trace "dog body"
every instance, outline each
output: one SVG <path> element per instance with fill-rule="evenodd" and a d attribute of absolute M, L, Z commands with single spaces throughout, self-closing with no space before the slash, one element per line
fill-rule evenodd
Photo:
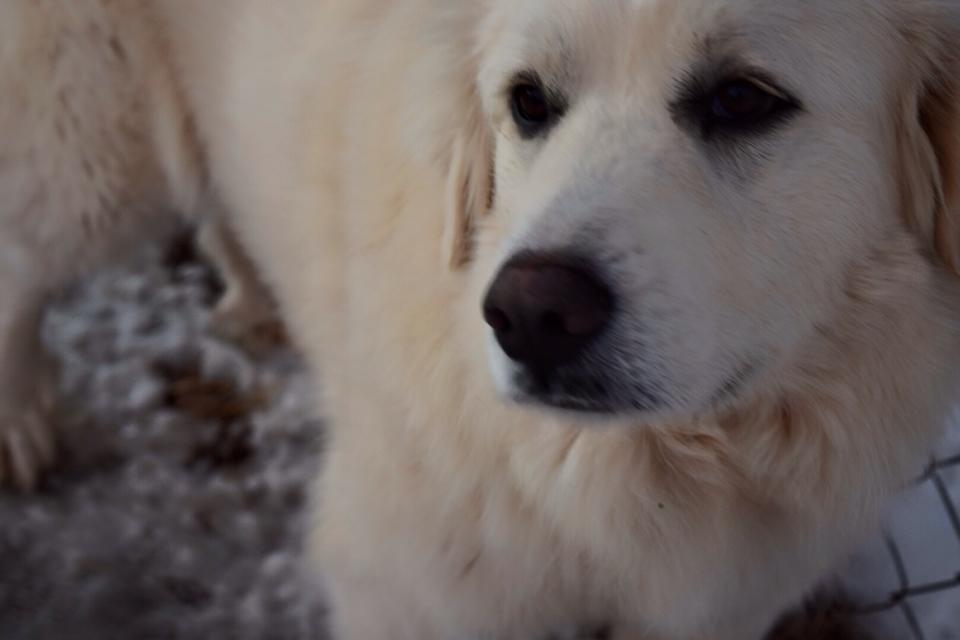
<path fill-rule="evenodd" d="M 294 337 L 323 376 L 321 410 L 330 417 L 329 446 L 317 490 L 311 552 L 329 585 L 335 637 L 347 640 L 488 638 L 527 640 L 575 631 L 627 640 L 759 640 L 783 609 L 800 601 L 873 521 L 885 499 L 919 469 L 955 391 L 954 363 L 959 351 L 956 219 L 960 181 L 952 9 L 920 0 L 836 3 L 759 0 L 454 2 L 435 0 L 317 2 L 157 0 L 152 5 L 211 183 L 276 293 Z M 186 153 L 171 174 L 191 174 Z"/>
<path fill-rule="evenodd" d="M 184 1 L 162 3 L 180 42 L 175 48 L 220 189 L 280 298 L 295 336 L 324 374 L 324 412 L 332 418 L 329 448 L 318 487 L 312 552 L 329 583 L 336 638 L 535 638 L 570 629 L 611 629 L 615 639 L 759 639 L 779 614 L 817 584 L 874 518 L 885 498 L 919 469 L 954 392 L 958 341 L 955 279 L 957 132 L 948 41 L 955 17 L 922 2 L 790 3 L 760 1 L 451 3 L 435 1 L 266 4 L 242 0 L 188 12 Z M 521 353 L 503 332 L 517 304 L 491 301 L 486 326 L 480 308 L 511 269 L 535 279 L 604 280 L 599 300 L 613 299 L 604 330 L 569 359 Z M 753 129 L 729 114 L 745 105 L 768 107 Z M 589 312 L 560 310 L 563 330 Z M 592 263 L 591 277 L 556 255 Z"/>

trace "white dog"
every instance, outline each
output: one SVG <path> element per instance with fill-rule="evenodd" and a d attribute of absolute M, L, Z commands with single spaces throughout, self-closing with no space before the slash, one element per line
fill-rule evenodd
<path fill-rule="evenodd" d="M 756 640 L 823 577 L 874 519 L 883 501 L 919 468 L 954 394 L 960 343 L 960 115 L 959 6 L 925 0 L 525 0 L 157 1 L 128 5 L 152 11 L 173 60 L 169 76 L 196 130 L 197 157 L 274 288 L 295 338 L 324 375 L 324 410 L 331 418 L 330 446 L 318 487 L 312 553 L 329 584 L 335 637 L 350 640 L 536 639 L 573 629 L 618 640 Z M 157 147 L 173 159 L 162 175 L 191 175 L 191 162 L 168 126 Z"/>

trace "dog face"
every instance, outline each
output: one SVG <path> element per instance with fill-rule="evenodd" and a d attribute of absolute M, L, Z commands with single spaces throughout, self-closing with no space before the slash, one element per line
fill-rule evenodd
<path fill-rule="evenodd" d="M 482 35 L 478 86 L 493 150 L 494 203 L 477 247 L 497 255 L 484 306 L 489 333 L 489 359 L 499 390 L 514 400 L 597 414 L 688 416 L 730 401 L 755 381 L 775 375 L 839 313 L 852 269 L 865 261 L 892 234 L 912 232 L 950 254 L 955 241 L 944 236 L 946 174 L 955 133 L 938 142 L 923 109 L 948 84 L 931 78 L 943 67 L 928 18 L 912 3 L 755 0 L 613 0 L 533 0 L 494 7 Z M 922 157 L 919 167 L 902 167 L 904 153 Z"/>

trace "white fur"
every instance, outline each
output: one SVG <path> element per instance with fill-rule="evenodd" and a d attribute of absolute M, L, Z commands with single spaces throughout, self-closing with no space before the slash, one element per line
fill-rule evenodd
<path fill-rule="evenodd" d="M 921 465 L 955 390 L 960 341 L 957 276 L 960 152 L 955 9 L 951 2 L 780 0 L 443 1 L 157 0 L 156 7 L 214 187 L 279 297 L 294 336 L 323 376 L 323 406 L 331 422 L 327 456 L 318 484 L 311 554 L 330 583 L 335 636 L 345 640 L 486 638 L 528 640 L 566 629 L 610 625 L 616 640 L 754 640 L 816 584 L 874 520 L 881 505 Z M 491 341 L 478 307 L 498 266 L 520 249 L 566 249 L 572 245 L 605 264 L 622 303 L 612 341 L 598 357 L 628 396 L 638 382 L 656 382 L 664 402 L 656 411 L 598 417 L 552 411 L 514 387 L 511 364 Z M 734 148 L 710 148 L 670 116 L 674 91 L 691 69 L 734 53 L 798 94 L 804 108 L 774 132 Z M 509 119 L 506 97 L 514 73 L 533 68 L 567 93 L 571 108 L 548 138 L 523 142 Z M 753 373 L 733 397 L 716 404 L 716 391 L 747 361 Z"/>

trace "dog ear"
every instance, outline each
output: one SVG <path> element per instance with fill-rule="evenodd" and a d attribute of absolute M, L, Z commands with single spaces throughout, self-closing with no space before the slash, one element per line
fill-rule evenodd
<path fill-rule="evenodd" d="M 905 114 L 900 134 L 903 164 L 901 171 L 904 187 L 904 208 L 909 226 L 934 250 L 944 265 L 954 273 L 960 276 L 960 58 L 953 44 L 960 35 L 959 28 L 955 34 L 931 36 L 931 31 L 912 34 L 924 40 L 922 63 L 925 73 L 914 74 L 923 81 L 906 96 L 903 110 Z"/>
<path fill-rule="evenodd" d="M 456 136 L 452 146 L 447 180 L 443 240 L 444 259 L 450 268 L 455 270 L 464 266 L 469 260 L 473 243 L 473 235 L 477 222 L 490 208 L 493 196 L 493 146 L 487 124 L 478 107 L 474 108 Z"/>

